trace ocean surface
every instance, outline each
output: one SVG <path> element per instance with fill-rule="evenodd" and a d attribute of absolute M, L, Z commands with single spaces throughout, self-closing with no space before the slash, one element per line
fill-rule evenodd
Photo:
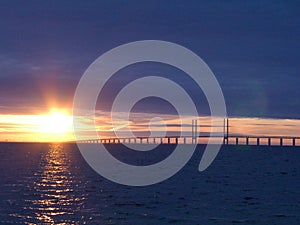
<path fill-rule="evenodd" d="M 0 143 L 0 224 L 156 224 L 265 224 L 300 224 L 300 147 L 236 146 L 223 146 L 216 159 L 208 169 L 200 173 L 197 168 L 204 149 L 204 145 L 199 145 L 189 163 L 178 173 L 166 181 L 154 185 L 143 187 L 133 187 L 117 184 L 107 180 L 94 172 L 84 160 L 75 144 L 54 144 L 10 143 Z M 151 155 L 139 155 L 136 160 L 132 155 L 127 156 L 128 161 L 141 161 L 146 162 L 171 153 L 174 145 L 162 145 Z M 119 156 L 126 161 L 121 145 L 109 145 L 113 155 Z"/>

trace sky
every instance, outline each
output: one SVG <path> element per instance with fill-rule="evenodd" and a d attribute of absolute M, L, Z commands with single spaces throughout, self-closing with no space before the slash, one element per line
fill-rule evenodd
<path fill-rule="evenodd" d="M 150 1 L 132 0 L 126 1 L 0 1 L 0 115 L 33 115 L 43 113 L 54 107 L 70 111 L 76 87 L 83 73 L 92 62 L 103 53 L 122 44 L 139 40 L 162 40 L 177 43 L 193 51 L 205 61 L 214 73 L 220 84 L 225 98 L 228 116 L 236 118 L 242 117 L 284 119 L 300 119 L 300 88 L 300 60 L 300 3 L 296 1 Z M 206 101 L 202 93 L 175 68 L 150 63 L 120 70 L 103 92 L 104 101 L 98 105 L 99 110 L 110 111 L 111 101 L 123 84 L 143 74 L 160 73 L 171 79 L 176 80 L 183 86 L 188 87 L 190 95 L 194 98 L 200 115 L 206 116 L 209 112 Z M 135 108 L 137 112 L 172 114 L 172 107 L 157 107 L 157 99 L 147 99 Z M 2 131 L 8 125 L 2 122 Z"/>

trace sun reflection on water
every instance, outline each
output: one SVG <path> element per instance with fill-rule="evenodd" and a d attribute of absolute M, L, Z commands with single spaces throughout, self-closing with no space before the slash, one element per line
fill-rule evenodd
<path fill-rule="evenodd" d="M 40 196 L 38 199 L 32 200 L 32 206 L 31 210 L 33 210 L 37 220 L 42 223 L 59 224 L 68 224 L 72 223 L 72 215 L 77 211 L 79 211 L 83 203 L 84 197 L 79 198 L 74 195 L 72 186 L 72 182 L 74 179 L 74 174 L 70 173 L 69 166 L 70 162 L 62 149 L 63 148 L 61 144 L 50 144 L 48 153 L 42 157 L 41 171 L 37 172 L 35 175 L 41 179 L 35 182 L 34 185 L 35 193 Z"/>

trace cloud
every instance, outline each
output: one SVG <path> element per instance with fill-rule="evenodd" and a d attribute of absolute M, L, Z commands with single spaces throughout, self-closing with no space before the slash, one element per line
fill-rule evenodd
<path fill-rule="evenodd" d="M 190 1 L 186 3 L 174 0 L 171 5 L 168 1 L 135 1 L 115 1 L 86 2 L 78 1 L 67 2 L 61 1 L 42 2 L 30 1 L 23 1 L 1 3 L 0 12 L 0 97 L 1 113 L 26 111 L 31 108 L 48 109 L 49 93 L 52 92 L 51 100 L 61 107 L 71 107 L 76 86 L 85 69 L 100 55 L 114 47 L 131 41 L 147 39 L 159 39 L 178 43 L 192 50 L 206 61 L 216 75 L 224 92 L 228 113 L 232 116 L 247 116 L 287 118 L 299 118 L 300 104 L 298 100 L 300 93 L 298 88 L 300 67 L 298 61 L 300 57 L 299 44 L 300 30 L 299 26 L 300 20 L 298 3 L 286 1 L 267 2 L 255 1 L 248 2 L 232 1 L 224 3 L 220 1 Z M 149 65 L 135 69 L 123 71 L 125 75 L 111 83 L 111 88 L 103 105 L 105 110 L 109 108 L 113 95 L 134 76 L 157 71 Z M 166 68 L 159 73 L 173 78 L 189 89 L 197 104 L 200 113 L 207 115 L 209 111 L 201 93 L 184 77 Z M 149 101 L 140 104 L 140 111 L 150 110 L 155 111 L 160 110 L 170 113 L 170 106 L 155 107 L 157 102 Z"/>

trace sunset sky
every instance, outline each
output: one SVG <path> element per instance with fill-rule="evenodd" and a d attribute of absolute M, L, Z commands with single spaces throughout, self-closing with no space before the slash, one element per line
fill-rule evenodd
<path fill-rule="evenodd" d="M 224 94 L 228 116 L 233 119 L 231 133 L 242 134 L 255 134 L 300 136 L 300 63 L 300 17 L 299 13 L 300 3 L 296 1 L 174 1 L 135 1 L 6 1 L 0 3 L 0 141 L 61 141 L 72 140 L 72 108 L 74 92 L 83 73 L 94 60 L 106 51 L 128 42 L 153 39 L 173 42 L 184 46 L 198 54 L 208 65 L 214 73 L 219 82 Z M 107 136 L 111 135 L 113 129 L 108 119 L 112 101 L 120 90 L 126 83 L 145 75 L 157 74 L 176 81 L 186 89 L 196 104 L 204 126 L 209 110 L 204 94 L 182 72 L 172 67 L 155 63 L 144 63 L 140 65 L 133 65 L 118 71 L 101 93 L 103 99 L 97 103 L 97 126 L 102 135 Z M 134 121 L 131 125 L 133 129 L 142 132 L 144 128 L 148 129 L 148 121 L 142 119 L 154 116 L 162 117 L 170 124 L 176 123 L 173 107 L 154 98 L 141 101 L 133 110 Z M 175 127 L 171 126 L 171 131 L 175 132 Z M 187 118 L 187 124 L 193 118 Z M 185 132 L 190 132 L 188 125 Z"/>

